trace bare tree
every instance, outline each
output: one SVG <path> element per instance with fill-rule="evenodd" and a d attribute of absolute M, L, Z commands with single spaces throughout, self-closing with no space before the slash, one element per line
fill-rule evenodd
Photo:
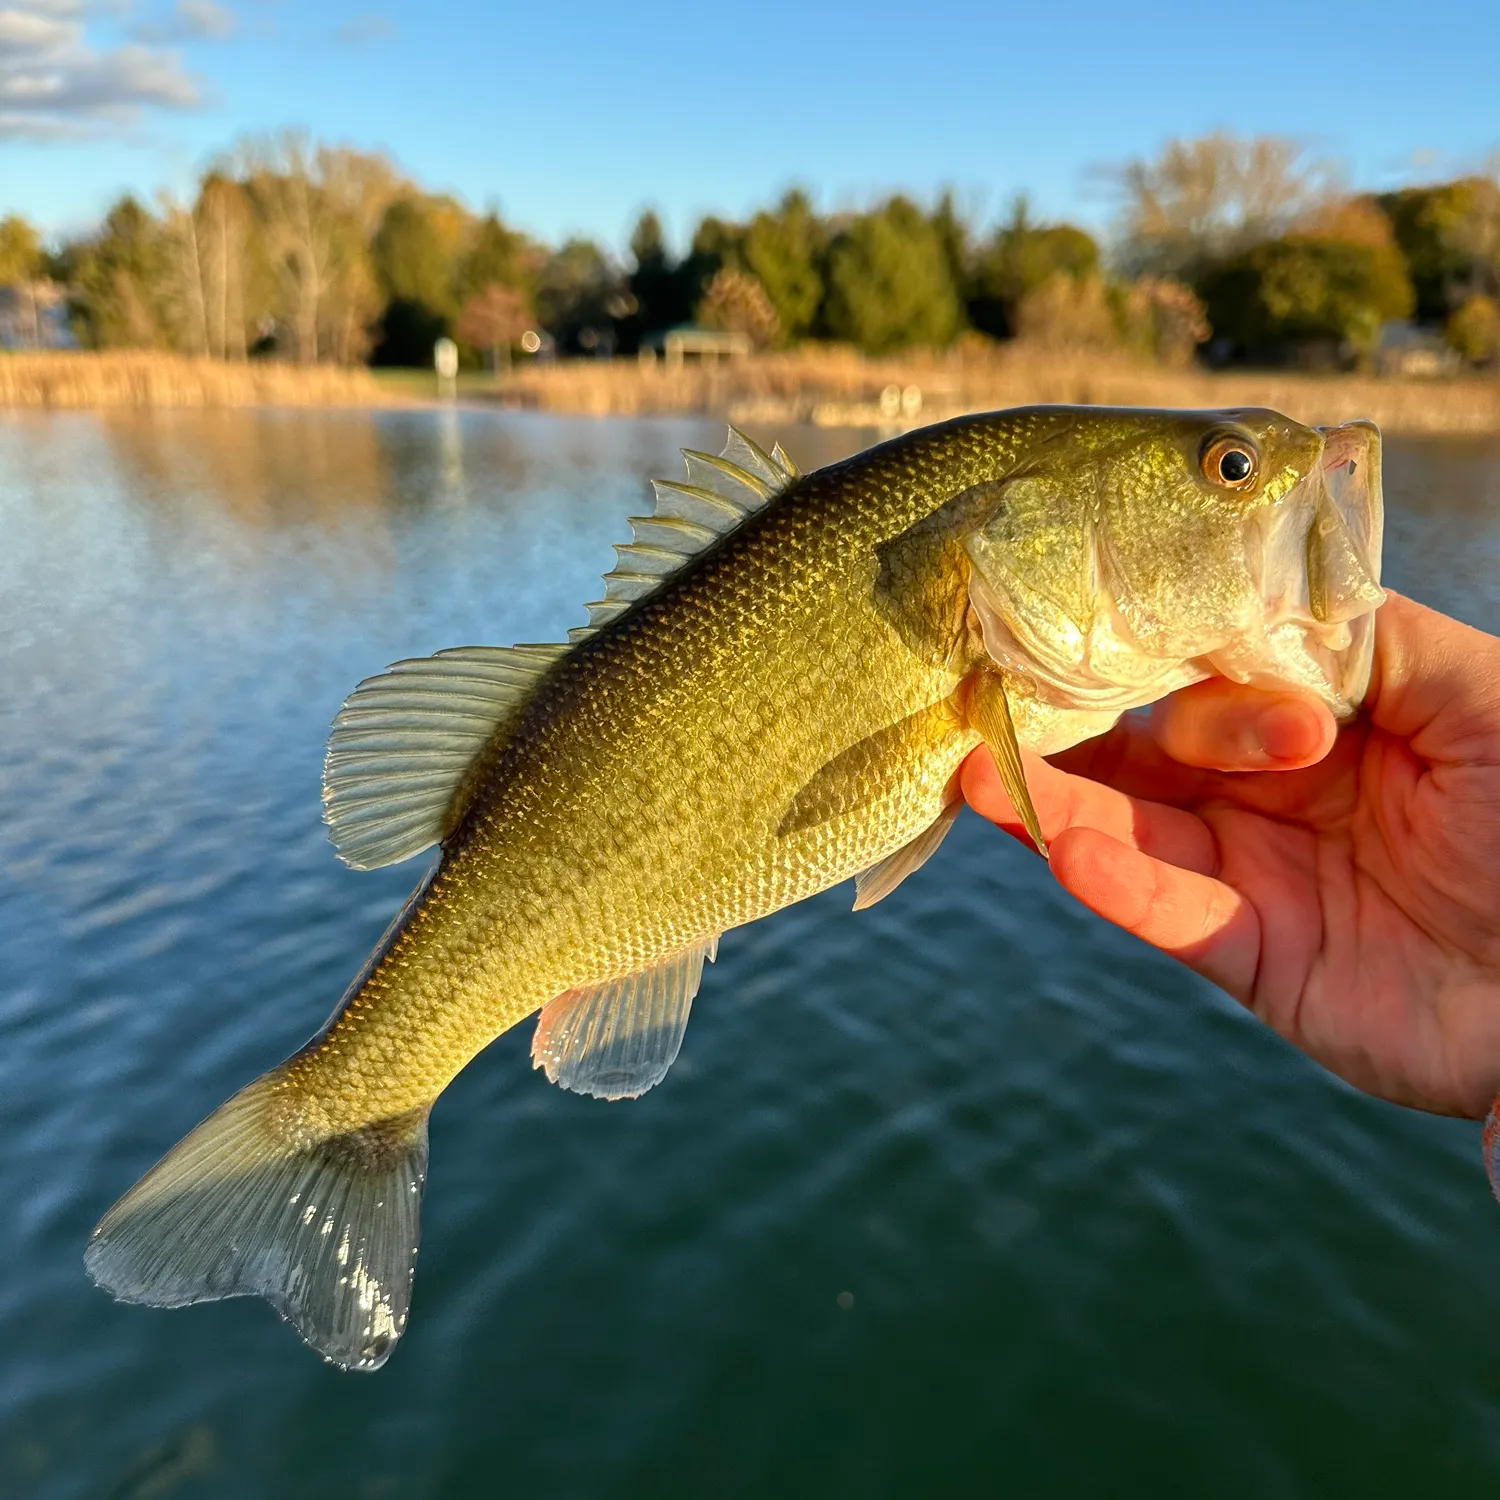
<path fill-rule="evenodd" d="M 172 343 L 184 352 L 205 357 L 209 352 L 208 320 L 197 221 L 192 210 L 163 194 L 159 204 L 163 248 L 162 283 L 157 289 Z"/>
<path fill-rule="evenodd" d="M 318 360 L 318 322 L 329 253 L 326 233 L 314 201 L 313 166 L 305 138 L 290 132 L 273 142 L 253 143 L 241 148 L 242 175 L 278 281 L 277 309 L 283 324 L 290 329 L 297 359 L 306 364 Z"/>
<path fill-rule="evenodd" d="M 1171 139 L 1154 160 L 1133 160 L 1112 172 L 1122 201 L 1122 231 L 1130 269 L 1170 275 L 1188 274 L 1203 263 L 1279 235 L 1327 201 L 1336 187 L 1336 173 L 1329 163 L 1310 158 L 1303 143 L 1266 135 L 1247 139 L 1217 132 L 1191 140 Z"/>
<path fill-rule="evenodd" d="M 323 321 L 327 354 L 339 363 L 355 363 L 368 353 L 370 326 L 379 313 L 382 300 L 370 254 L 370 246 L 386 210 L 397 197 L 410 189 L 386 157 L 342 148 L 320 148 L 315 159 L 318 192 L 327 227 L 328 256 L 325 277 Z"/>
<path fill-rule="evenodd" d="M 250 285 L 260 280 L 251 264 L 252 238 L 249 208 L 242 186 L 220 172 L 211 172 L 202 183 L 194 213 L 197 228 L 204 293 L 206 339 L 210 352 L 222 360 L 243 360 L 247 354 L 247 318 L 252 315 Z"/>
<path fill-rule="evenodd" d="M 311 149 L 303 136 L 288 133 L 274 142 L 243 147 L 240 156 L 246 189 L 278 279 L 278 321 L 290 330 L 298 361 L 309 364 L 325 357 L 351 363 L 364 355 L 369 321 L 378 313 L 378 294 L 369 259 L 369 243 L 386 207 L 406 185 L 385 157 L 339 148 Z"/>

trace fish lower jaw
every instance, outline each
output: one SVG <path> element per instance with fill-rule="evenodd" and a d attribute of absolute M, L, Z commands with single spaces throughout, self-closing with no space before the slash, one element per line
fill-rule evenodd
<path fill-rule="evenodd" d="M 1319 698 L 1340 720 L 1351 717 L 1366 693 L 1373 659 L 1374 615 L 1372 611 L 1352 619 L 1327 624 L 1304 617 L 1286 616 L 1254 632 L 1241 634 L 1203 659 L 1208 671 L 1238 683 L 1267 691 L 1300 691 Z"/>

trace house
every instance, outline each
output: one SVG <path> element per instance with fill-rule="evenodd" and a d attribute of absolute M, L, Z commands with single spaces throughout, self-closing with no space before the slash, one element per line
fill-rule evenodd
<path fill-rule="evenodd" d="M 9 351 L 40 349 L 71 349 L 77 346 L 69 324 L 66 289 L 58 283 L 44 279 L 0 286 L 0 348 Z"/>
<path fill-rule="evenodd" d="M 1446 344 L 1438 332 L 1421 328 L 1411 321 L 1388 321 L 1381 328 L 1374 352 L 1374 367 L 1379 374 L 1413 377 L 1432 377 L 1454 374 L 1459 370 L 1461 361 L 1457 353 Z"/>
<path fill-rule="evenodd" d="M 640 344 L 639 357 L 642 364 L 652 365 L 660 355 L 667 369 L 680 368 L 686 359 L 710 362 L 740 357 L 751 353 L 752 343 L 747 334 L 707 329 L 691 325 L 681 325 L 674 328 L 645 335 Z"/>

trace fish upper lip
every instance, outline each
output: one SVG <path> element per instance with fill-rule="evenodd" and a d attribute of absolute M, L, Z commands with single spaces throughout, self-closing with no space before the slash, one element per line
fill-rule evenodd
<path fill-rule="evenodd" d="M 1371 422 L 1359 420 L 1320 429 L 1324 444 L 1319 469 L 1326 494 L 1351 533 L 1377 582 L 1380 574 L 1383 533 L 1383 503 L 1380 487 L 1380 434 Z"/>

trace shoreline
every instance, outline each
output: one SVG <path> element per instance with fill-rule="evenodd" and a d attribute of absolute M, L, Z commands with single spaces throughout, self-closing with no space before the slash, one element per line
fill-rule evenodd
<path fill-rule="evenodd" d="M 634 360 L 576 360 L 525 367 L 499 377 L 465 374 L 456 386 L 459 399 L 514 409 L 592 416 L 710 415 L 763 428 L 796 424 L 898 430 L 970 412 L 1041 403 L 1203 408 L 1268 406 L 1308 423 L 1334 423 L 1362 416 L 1399 435 L 1500 435 L 1500 378 L 1479 375 L 1431 379 L 1269 370 L 1173 370 L 1103 355 L 1057 354 L 1006 346 L 882 359 L 826 348 L 745 357 L 721 364 L 643 365 Z M 440 404 L 445 398 L 428 372 L 249 362 L 237 364 L 144 351 L 70 352 L 0 354 L 0 409 L 204 408 L 258 406 L 391 408 Z"/>
<path fill-rule="evenodd" d="M 261 360 L 229 362 L 148 351 L 49 351 L 0 354 L 0 409 L 43 410 L 221 408 L 254 406 L 327 407 L 397 406 L 414 404 L 409 398 L 384 390 L 366 369 L 329 365 L 301 366 Z"/>
<path fill-rule="evenodd" d="M 496 386 L 487 398 L 509 407 L 574 414 L 611 415 L 710 414 L 761 427 L 802 423 L 833 427 L 909 428 L 972 412 L 1043 403 L 1190 408 L 1270 407 L 1309 424 L 1332 424 L 1363 416 L 1400 435 L 1500 435 L 1500 378 L 1481 375 L 1432 379 L 1268 370 L 1174 370 L 1107 356 L 1054 355 L 1018 348 L 1003 348 L 977 356 L 960 353 L 877 360 L 831 351 L 754 356 L 723 365 L 682 366 L 673 370 L 622 361 L 576 361 L 523 369 Z"/>

